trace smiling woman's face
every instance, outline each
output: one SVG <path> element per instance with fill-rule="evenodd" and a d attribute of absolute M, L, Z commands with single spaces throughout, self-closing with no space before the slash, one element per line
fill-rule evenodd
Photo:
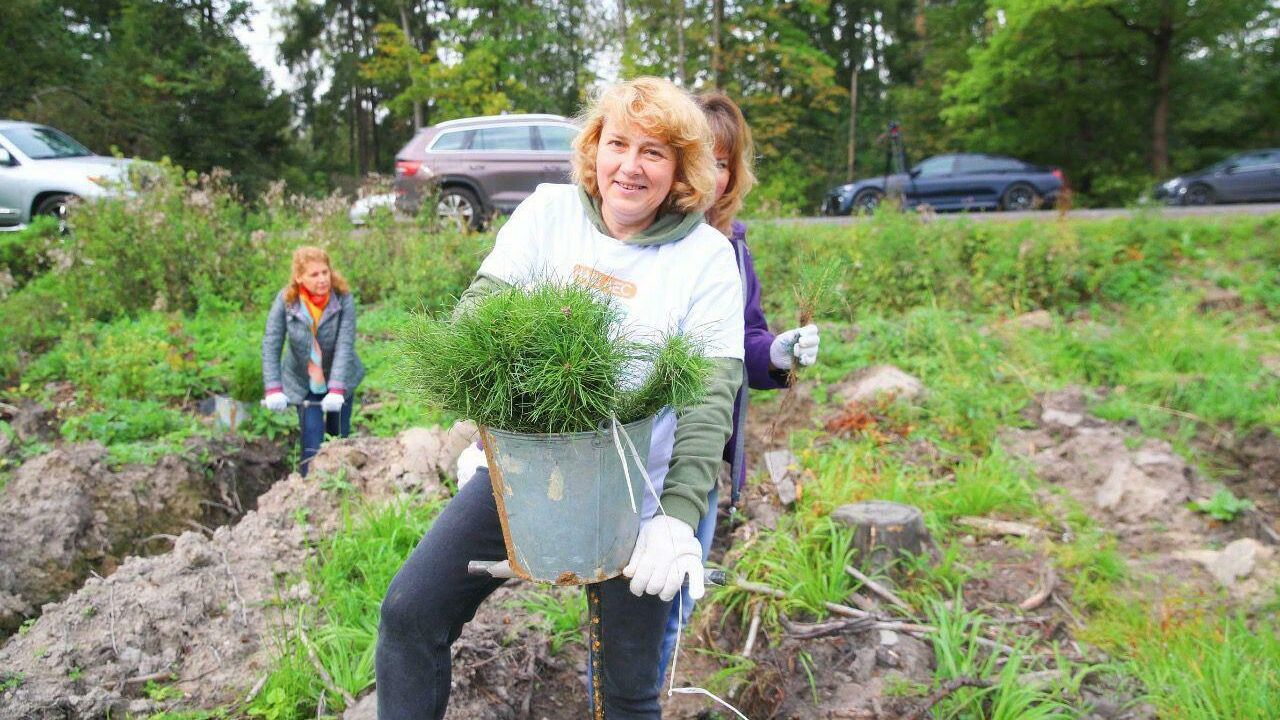
<path fill-rule="evenodd" d="M 601 198 L 603 219 L 610 232 L 619 239 L 625 239 L 642 231 L 652 224 L 671 190 L 676 173 L 677 150 L 662 138 L 649 135 L 633 126 L 608 117 L 603 125 L 596 155 L 596 172 L 598 188 Z"/>
<path fill-rule="evenodd" d="M 331 270 L 327 263 L 313 261 L 305 264 L 303 271 L 294 279 L 312 295 L 319 297 L 327 294 L 331 287 Z"/>

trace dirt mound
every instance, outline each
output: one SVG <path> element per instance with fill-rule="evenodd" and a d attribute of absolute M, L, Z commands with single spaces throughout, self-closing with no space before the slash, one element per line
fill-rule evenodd
<path fill-rule="evenodd" d="M 238 439 L 192 441 L 183 457 L 169 456 L 152 466 L 130 465 L 117 470 L 108 467 L 106 450 L 96 442 L 65 445 L 21 465 L 0 495 L 0 546 L 6 549 L 0 560 L 0 633 L 13 632 L 25 617 L 33 616 L 42 604 L 59 599 L 91 574 L 110 575 L 122 557 L 168 548 L 174 535 L 190 528 L 221 525 L 243 514 L 266 488 L 283 474 L 283 455 L 277 447 L 263 442 L 247 443 Z"/>
<path fill-rule="evenodd" d="M 1255 579 L 1248 583 L 1238 582 L 1243 574 L 1220 572 L 1216 566 L 1222 557 L 1216 549 L 1253 532 L 1248 522 L 1220 523 L 1187 509 L 1189 501 L 1211 496 L 1215 488 L 1165 442 L 1148 438 L 1126 427 L 1091 416 L 1087 413 L 1088 394 L 1078 387 L 1046 394 L 1027 411 L 1037 428 L 1009 430 L 1001 434 L 1001 442 L 1010 452 L 1030 459 L 1040 478 L 1062 489 L 1118 538 L 1120 550 L 1151 578 L 1159 578 L 1166 586 L 1209 586 L 1216 577 L 1239 597 L 1250 596 L 1265 583 L 1261 578 L 1274 577 L 1278 570 L 1267 552 L 1258 553 L 1258 561 L 1247 564 Z M 1057 502 L 1052 496 L 1047 498 L 1050 508 Z"/>
<path fill-rule="evenodd" d="M 0 667 L 17 688 L 0 696 L 0 718 L 94 718 L 146 713 L 156 708 L 141 694 L 147 680 L 170 681 L 185 693 L 190 707 L 209 707 L 237 702 L 271 666 L 273 637 L 289 620 L 280 614 L 278 598 L 305 596 L 306 589 L 285 586 L 314 554 L 317 542 L 334 531 L 341 519 L 342 493 L 330 480 L 339 471 L 354 490 L 376 500 L 387 496 L 412 473 L 419 490 L 442 494 L 439 469 L 454 462 L 445 455 L 406 461 L 406 447 L 421 447 L 395 439 L 360 439 L 328 443 L 316 459 L 315 471 L 306 479 L 296 475 L 274 485 L 238 523 L 211 533 L 185 532 L 175 543 L 172 552 L 151 558 L 129 558 L 111 577 L 88 579 L 83 588 L 59 604 L 46 605 L 39 620 L 0 648 Z M 450 432 L 435 431 L 440 453 L 466 444 L 467 427 Z"/>

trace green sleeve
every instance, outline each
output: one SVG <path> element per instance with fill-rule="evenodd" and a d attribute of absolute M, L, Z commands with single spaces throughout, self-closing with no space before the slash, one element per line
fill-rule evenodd
<path fill-rule="evenodd" d="M 733 406 L 743 375 L 742 361 L 729 358 L 717 358 L 706 398 L 701 403 L 678 412 L 672 455 L 662 494 L 662 503 L 667 515 L 679 519 L 696 529 L 707 509 L 707 496 L 718 478 L 725 445 L 731 435 Z"/>
<path fill-rule="evenodd" d="M 511 287 L 511 284 L 490 275 L 478 273 L 469 286 L 460 297 L 452 313 L 452 317 L 455 318 L 481 298 L 488 295 L 506 288 Z"/>

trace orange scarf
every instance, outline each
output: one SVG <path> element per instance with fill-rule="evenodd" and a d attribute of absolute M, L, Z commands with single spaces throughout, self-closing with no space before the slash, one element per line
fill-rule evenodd
<path fill-rule="evenodd" d="M 313 322 L 313 333 L 315 328 L 318 327 L 319 320 L 332 294 L 327 292 L 324 296 L 318 298 L 310 293 L 304 286 L 298 285 L 299 296 L 304 302 L 305 306 L 312 318 Z"/>

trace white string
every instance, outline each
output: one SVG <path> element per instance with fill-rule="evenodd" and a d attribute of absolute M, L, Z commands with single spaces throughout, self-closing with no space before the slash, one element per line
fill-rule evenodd
<path fill-rule="evenodd" d="M 668 690 L 668 698 L 674 694 L 705 695 L 736 714 L 741 720 L 751 720 L 731 704 L 708 690 L 697 686 L 675 687 L 678 657 L 682 641 L 684 623 L 683 602 L 683 587 L 676 594 L 678 616 L 677 621 L 676 643 L 672 651 L 670 679 Z M 645 481 L 646 487 L 657 503 L 658 509 L 664 517 L 668 517 L 646 468 L 648 458 L 642 458 L 630 437 L 618 424 L 616 417 L 612 417 L 615 436 L 615 446 L 618 441 L 617 436 L 621 435 L 630 450 Z M 624 470 L 627 466 L 627 459 L 623 456 L 621 446 L 617 446 Z M 674 533 L 669 531 L 669 538 L 674 548 L 675 542 Z M 708 512 L 715 512 L 715 508 L 708 508 Z M 629 473 L 628 476 L 628 488 L 630 489 Z M 634 499 L 632 503 L 634 509 Z"/>
<path fill-rule="evenodd" d="M 611 415 L 610 418 L 612 422 L 613 430 L 613 435 L 612 439 L 622 465 L 624 480 L 628 492 L 628 496 L 633 513 L 638 513 L 638 511 L 632 488 L 631 479 L 629 469 L 629 464 L 621 446 L 618 435 L 623 434 L 615 415 Z M 647 480 L 647 474 L 643 468 L 643 463 L 639 467 Z M 630 439 L 628 435 L 628 443 Z"/>

